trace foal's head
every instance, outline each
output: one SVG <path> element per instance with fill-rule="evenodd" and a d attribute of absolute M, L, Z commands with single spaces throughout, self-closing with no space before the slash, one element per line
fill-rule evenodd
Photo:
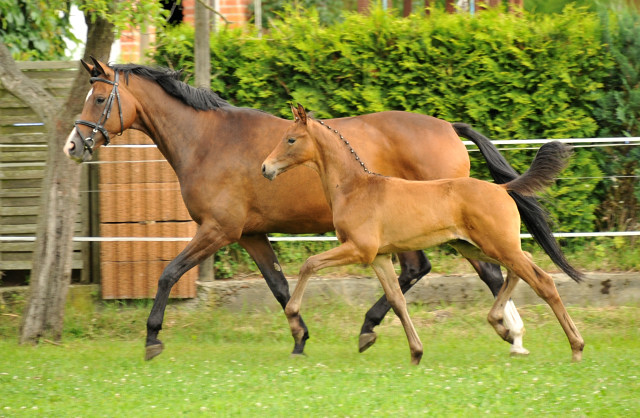
<path fill-rule="evenodd" d="M 64 153 L 71 158 L 80 161 L 90 160 L 94 149 L 102 145 L 108 144 L 111 138 L 129 128 L 137 117 L 133 98 L 126 88 L 125 84 L 118 73 L 92 57 L 93 65 L 81 61 L 85 69 L 90 73 L 92 87 L 87 96 L 80 118 L 76 122 L 75 127 L 71 132 L 63 149 Z"/>
<path fill-rule="evenodd" d="M 315 121 L 308 117 L 306 112 L 302 105 L 298 104 L 296 109 L 292 104 L 291 108 L 294 116 L 294 122 L 285 133 L 282 139 L 275 148 L 264 161 L 262 167 L 263 176 L 272 181 L 278 175 L 290 169 L 299 165 L 307 165 L 317 170 L 317 164 L 318 152 L 315 141 L 311 135 L 310 130 Z"/>

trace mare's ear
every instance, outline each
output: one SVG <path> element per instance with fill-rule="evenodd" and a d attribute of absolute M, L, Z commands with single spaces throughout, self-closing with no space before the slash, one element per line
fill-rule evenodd
<path fill-rule="evenodd" d="M 107 74 L 103 67 L 102 63 L 92 56 L 90 56 L 90 57 L 94 64 L 94 72 L 97 74 L 93 76 L 102 74 L 103 75 L 107 76 Z"/>
<path fill-rule="evenodd" d="M 298 115 L 303 124 L 307 125 L 307 116 L 306 112 L 304 108 L 301 104 L 298 103 L 297 106 Z"/>
<path fill-rule="evenodd" d="M 81 58 L 81 63 L 85 69 L 89 72 L 89 74 L 93 75 L 93 73 L 94 67 L 86 62 L 82 59 Z"/>
<path fill-rule="evenodd" d="M 297 110 L 293 104 L 291 102 L 290 105 L 294 117 L 294 121 L 297 122 L 301 119 L 300 118 Z"/>

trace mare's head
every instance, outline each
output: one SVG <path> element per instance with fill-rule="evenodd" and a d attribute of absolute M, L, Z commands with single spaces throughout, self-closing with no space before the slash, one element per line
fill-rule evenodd
<path fill-rule="evenodd" d="M 71 132 L 63 148 L 64 153 L 71 158 L 80 161 L 90 161 L 94 149 L 102 145 L 107 145 L 113 136 L 120 134 L 131 126 L 136 118 L 136 112 L 133 97 L 127 90 L 120 74 L 92 57 L 93 65 L 89 64 L 82 60 L 82 65 L 90 74 L 92 87 L 88 94 L 79 120 L 75 121 L 75 127 Z"/>
<path fill-rule="evenodd" d="M 263 176 L 272 181 L 278 175 L 290 169 L 299 165 L 308 165 L 317 170 L 318 150 L 314 138 L 310 132 L 313 124 L 318 123 L 307 116 L 306 110 L 298 103 L 297 108 L 292 105 L 291 107 L 294 117 L 294 121 L 284 134 L 283 138 L 276 147 L 263 162 L 262 169 Z"/>

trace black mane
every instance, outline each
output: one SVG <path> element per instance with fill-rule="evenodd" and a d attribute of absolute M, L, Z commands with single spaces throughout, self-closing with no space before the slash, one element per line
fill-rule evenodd
<path fill-rule="evenodd" d="M 199 110 L 216 110 L 220 108 L 233 106 L 228 103 L 211 90 L 203 88 L 195 88 L 181 81 L 180 80 L 181 71 L 174 71 L 166 68 L 152 67 L 134 64 L 118 64 L 109 66 L 114 71 L 123 72 L 127 83 L 129 75 L 133 74 L 149 80 L 157 82 L 168 94 L 180 100 L 187 105 Z"/>

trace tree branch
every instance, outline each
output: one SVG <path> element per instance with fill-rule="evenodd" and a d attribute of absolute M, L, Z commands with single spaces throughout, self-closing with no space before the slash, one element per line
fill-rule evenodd
<path fill-rule="evenodd" d="M 55 99 L 46 90 L 23 74 L 16 64 L 10 52 L 4 43 L 0 43 L 0 81 L 8 91 L 29 105 L 45 122 L 50 121 L 53 116 L 58 110 L 58 104 Z"/>
<path fill-rule="evenodd" d="M 204 6 L 207 9 L 217 15 L 222 19 L 223 19 L 226 25 L 230 24 L 230 23 L 226 17 L 212 7 L 203 0 L 197 0 L 197 2 Z"/>

